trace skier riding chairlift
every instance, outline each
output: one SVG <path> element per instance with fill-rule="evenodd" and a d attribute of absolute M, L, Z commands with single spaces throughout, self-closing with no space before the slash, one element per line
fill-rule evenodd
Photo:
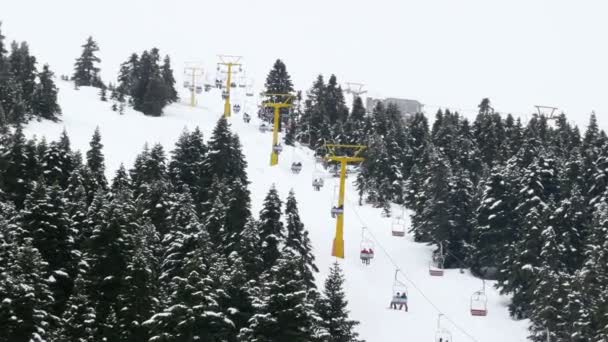
<path fill-rule="evenodd" d="M 274 153 L 279 154 L 282 152 L 283 148 L 281 144 L 277 143 L 277 144 L 273 146 L 273 149 Z"/>
<path fill-rule="evenodd" d="M 235 104 L 233 107 L 233 109 L 235 113 L 239 113 L 241 108 L 239 104 Z"/>
<path fill-rule="evenodd" d="M 249 123 L 251 119 L 250 115 L 249 114 L 245 112 L 243 116 L 243 120 L 245 123 Z"/>
<path fill-rule="evenodd" d="M 297 174 L 301 172 L 302 168 L 302 166 L 301 162 L 293 162 L 291 166 L 291 170 L 292 172 Z"/>
<path fill-rule="evenodd" d="M 331 212 L 331 214 L 332 218 L 336 218 L 339 215 L 344 213 L 344 209 L 342 204 L 341 206 L 335 207 L 337 206 L 332 207 Z"/>

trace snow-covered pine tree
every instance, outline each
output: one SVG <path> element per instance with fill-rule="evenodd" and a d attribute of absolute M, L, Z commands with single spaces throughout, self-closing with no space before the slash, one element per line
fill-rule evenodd
<path fill-rule="evenodd" d="M 516 227 L 516 221 L 512 214 L 517 204 L 517 194 L 514 188 L 513 180 L 509 178 L 509 173 L 502 167 L 494 167 L 491 171 L 489 177 L 480 184 L 484 190 L 479 208 L 476 213 L 476 222 L 472 234 L 472 241 L 475 248 L 469 260 L 474 273 L 491 277 L 495 276 L 497 268 L 511 251 L 508 246 L 513 242 L 514 234 Z"/>
<path fill-rule="evenodd" d="M 49 144 L 48 148 L 42 158 L 42 169 L 43 175 L 47 184 L 59 184 L 63 190 L 67 187 L 69 178 L 74 169 L 74 163 L 69 139 L 66 132 L 64 130 L 58 141 L 54 141 Z"/>
<path fill-rule="evenodd" d="M 175 145 L 175 149 L 171 153 L 171 160 L 169 164 L 169 176 L 174 186 L 179 190 L 184 186 L 187 186 L 193 197 L 198 193 L 202 175 L 202 164 L 207 152 L 207 148 L 204 142 L 202 133 L 198 127 L 192 133 L 184 130 L 178 139 Z"/>
<path fill-rule="evenodd" d="M 172 103 L 178 101 L 179 97 L 177 92 L 175 88 L 175 80 L 171 66 L 170 58 L 167 54 L 163 60 L 163 64 L 161 67 L 161 74 L 165 89 L 166 89 L 166 94 L 165 96 L 167 103 Z"/>
<path fill-rule="evenodd" d="M 300 260 L 304 262 L 300 267 L 300 271 L 309 289 L 316 289 L 316 286 L 314 282 L 314 275 L 319 271 L 315 263 L 315 258 L 312 252 L 311 242 L 308 235 L 308 232 L 301 221 L 294 192 L 291 190 L 288 196 L 285 207 L 286 234 L 285 245 L 286 248 L 291 248 L 295 254 L 299 256 Z"/>
<path fill-rule="evenodd" d="M 330 342 L 362 342 L 358 338 L 358 334 L 355 329 L 359 322 L 349 319 L 348 302 L 345 298 L 345 294 L 343 288 L 345 280 L 340 265 L 336 262 L 330 268 L 329 274 L 325 281 L 322 297 L 318 299 L 315 308 L 319 318 L 318 322 L 321 333 L 319 341 Z"/>
<path fill-rule="evenodd" d="M 280 256 L 276 261 L 261 278 L 259 289 L 255 295 L 253 301 L 255 313 L 249 321 L 248 327 L 241 329 L 239 336 L 239 341 L 259 342 L 266 341 L 282 341 L 305 342 L 313 340 L 316 336 L 314 324 L 317 320 L 312 301 L 309 297 L 304 279 L 298 268 L 302 261 L 290 248 L 282 249 Z"/>
<path fill-rule="evenodd" d="M 96 65 L 102 60 L 94 54 L 99 51 L 99 47 L 92 37 L 88 37 L 87 41 L 82 46 L 83 50 L 80 57 L 76 59 L 75 68 L 72 78 L 77 86 L 85 86 L 102 87 L 103 84 L 99 76 L 100 69 Z"/>
<path fill-rule="evenodd" d="M 47 64 L 45 64 L 42 71 L 38 75 L 39 82 L 36 84 L 32 98 L 32 110 L 33 114 L 41 118 L 53 121 L 58 121 L 61 114 L 61 108 L 57 102 L 58 90 L 53 80 L 54 75 Z"/>
<path fill-rule="evenodd" d="M 52 314 L 53 297 L 45 277 L 48 273 L 47 264 L 28 238 L 21 242 L 13 241 L 10 245 L 1 247 L 8 248 L 7 253 L 11 256 L 3 266 L 4 271 L 0 273 L 0 295 L 3 299 L 0 308 L 0 326 L 2 326 L 2 333 L 0 337 L 1 342 L 47 342 L 51 336 L 51 324 L 57 319 Z"/>
<path fill-rule="evenodd" d="M 105 159 L 102 151 L 103 145 L 101 142 L 101 136 L 100 132 L 99 127 L 96 127 L 95 131 L 89 144 L 91 148 L 87 151 L 86 156 L 87 161 L 86 164 L 90 171 L 92 176 L 95 181 L 95 186 L 97 186 L 91 190 L 95 191 L 99 188 L 106 191 L 108 187 L 108 183 L 105 174 Z"/>
<path fill-rule="evenodd" d="M 156 233 L 153 227 L 145 224 L 142 228 L 134 232 L 133 243 L 134 244 L 130 259 L 126 265 L 124 280 L 124 286 L 118 298 L 120 308 L 117 312 L 117 323 L 121 338 L 117 341 L 129 342 L 134 341 L 147 341 L 149 337 L 149 332 L 147 327 L 143 325 L 143 322 L 152 316 L 158 310 L 159 306 L 158 261 L 154 254 L 153 245 L 149 244 L 150 240 L 155 238 Z"/>
<path fill-rule="evenodd" d="M 97 319 L 95 310 L 91 301 L 87 294 L 90 286 L 82 275 L 78 275 L 74 284 L 74 289 L 72 294 L 66 305 L 66 309 L 61 317 L 61 325 L 57 333 L 59 339 L 65 341 L 94 342 L 97 334 L 95 324 Z"/>
<path fill-rule="evenodd" d="M 65 304 L 71 293 L 75 276 L 75 255 L 74 236 L 71 229 L 71 224 L 62 190 L 56 185 L 48 187 L 43 183 L 38 183 L 35 189 L 27 198 L 24 209 L 20 212 L 19 220 L 25 234 L 20 239 L 31 239 L 33 246 L 38 250 L 48 266 L 45 276 L 52 280 L 50 284 L 54 299 L 53 313 L 59 315 L 63 312 Z"/>
<path fill-rule="evenodd" d="M 262 210 L 261 209 L 259 216 L 259 233 L 262 244 L 261 252 L 263 261 L 263 266 L 266 270 L 273 266 L 280 255 L 280 245 L 284 240 L 285 236 L 283 224 L 281 221 L 281 207 L 282 203 L 276 189 L 273 185 L 264 199 Z"/>

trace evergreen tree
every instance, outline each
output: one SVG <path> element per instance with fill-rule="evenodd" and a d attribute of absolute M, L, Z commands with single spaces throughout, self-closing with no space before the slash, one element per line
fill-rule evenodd
<path fill-rule="evenodd" d="M 0 337 L 1 342 L 45 342 L 51 337 L 50 332 L 51 324 L 56 318 L 50 312 L 53 298 L 46 279 L 44 275 L 48 274 L 47 265 L 36 248 L 32 246 L 31 241 L 27 239 L 21 244 L 13 242 L 8 247 L 8 253 L 11 257 L 3 267 L 3 272 L 0 273 L 0 295 L 3 299 L 0 309 L 0 324 L 3 328 Z"/>
<path fill-rule="evenodd" d="M 358 335 L 354 328 L 360 323 L 349 319 L 348 303 L 345 298 L 343 287 L 345 280 L 340 267 L 337 262 L 330 267 L 330 271 L 325 283 L 322 297 L 316 302 L 316 311 L 320 319 L 319 322 L 321 328 L 324 333 L 320 340 L 331 342 L 359 342 Z"/>
<path fill-rule="evenodd" d="M 268 74 L 266 78 L 265 87 L 265 93 L 272 94 L 285 94 L 292 93 L 294 90 L 290 75 L 287 71 L 286 66 L 281 59 L 277 59 L 274 64 L 272 68 Z"/>
<path fill-rule="evenodd" d="M 187 186 L 193 197 L 200 191 L 199 186 L 202 181 L 202 165 L 207 152 L 207 148 L 204 142 L 202 133 L 198 127 L 191 133 L 184 130 L 176 143 L 175 149 L 171 152 L 172 156 L 169 166 L 169 175 L 172 182 L 178 189 Z"/>
<path fill-rule="evenodd" d="M 55 314 L 61 314 L 72 291 L 75 268 L 74 235 L 71 229 L 71 225 L 62 191 L 57 185 L 52 186 L 47 189 L 43 183 L 38 183 L 35 189 L 27 198 L 24 209 L 19 218 L 25 233 L 22 238 L 31 239 L 34 247 L 39 251 L 42 257 L 48 265 L 47 277 L 51 277 L 52 281 L 50 285 L 55 299 L 53 310 Z"/>
<path fill-rule="evenodd" d="M 243 328 L 239 334 L 239 341 L 288 341 L 301 342 L 313 340 L 316 336 L 314 325 L 316 321 L 316 316 L 312 302 L 308 296 L 305 283 L 297 265 L 302 263 L 299 257 L 289 249 L 284 249 L 276 262 L 262 278 L 261 284 L 253 300 L 253 305 L 256 310 L 250 320 L 247 328 Z"/>
<path fill-rule="evenodd" d="M 88 285 L 85 279 L 80 274 L 75 281 L 73 293 L 66 305 L 66 309 L 61 318 L 61 327 L 58 333 L 59 338 L 66 341 L 95 342 L 96 328 L 94 323 L 97 319 L 96 313 L 89 298 L 86 294 Z"/>
<path fill-rule="evenodd" d="M 95 191 L 98 189 L 107 190 L 108 184 L 105 175 L 105 167 L 104 156 L 102 152 L 103 145 L 101 142 L 101 136 L 100 132 L 99 127 L 96 127 L 95 131 L 91 140 L 89 144 L 91 149 L 86 152 L 87 162 L 87 166 L 91 173 L 91 175 L 95 182 L 92 190 Z"/>
<path fill-rule="evenodd" d="M 76 59 L 75 68 L 73 78 L 76 86 L 91 86 L 101 88 L 103 84 L 99 76 L 100 69 L 95 65 L 101 61 L 95 54 L 95 53 L 99 51 L 99 47 L 92 37 L 89 37 L 82 47 L 83 49 L 81 56 Z"/>
<path fill-rule="evenodd" d="M 285 208 L 286 224 L 286 236 L 285 247 L 293 249 L 293 252 L 300 257 L 304 264 L 300 266 L 300 271 L 306 282 L 309 289 L 316 288 L 314 281 L 314 273 L 318 272 L 318 268 L 315 264 L 315 259 L 312 250 L 311 243 L 304 225 L 301 221 L 294 192 L 291 190 L 288 196 Z"/>
<path fill-rule="evenodd" d="M 117 91 L 122 95 L 132 95 L 138 78 L 139 66 L 139 58 L 137 54 L 133 53 L 129 58 L 129 60 L 121 64 L 118 79 L 119 85 L 118 83 Z"/>
<path fill-rule="evenodd" d="M 164 85 L 167 91 L 166 98 L 168 103 L 178 102 L 179 98 L 178 94 L 175 88 L 175 79 L 173 75 L 173 71 L 171 67 L 170 58 L 167 54 L 163 60 L 163 64 L 161 68 L 161 73 Z"/>
<path fill-rule="evenodd" d="M 58 90 L 53 80 L 54 76 L 53 72 L 49 70 L 49 66 L 45 64 L 42 71 L 38 75 L 39 83 L 36 84 L 33 95 L 32 104 L 32 112 L 37 116 L 48 120 L 55 121 L 59 120 L 58 116 L 61 115 L 61 108 L 57 102 Z"/>
<path fill-rule="evenodd" d="M 267 194 L 264 200 L 263 207 L 259 214 L 260 223 L 259 232 L 262 244 L 262 254 L 264 269 L 268 269 L 274 265 L 275 261 L 279 258 L 280 254 L 279 244 L 284 240 L 284 231 L 283 224 L 281 221 L 281 206 L 282 204 L 275 187 L 273 185 Z"/>
<path fill-rule="evenodd" d="M 69 139 L 65 130 L 60 137 L 59 141 L 51 142 L 42 157 L 42 170 L 44 178 L 48 184 L 53 184 L 57 183 L 63 190 L 67 187 L 69 178 L 74 169 L 74 162 Z"/>

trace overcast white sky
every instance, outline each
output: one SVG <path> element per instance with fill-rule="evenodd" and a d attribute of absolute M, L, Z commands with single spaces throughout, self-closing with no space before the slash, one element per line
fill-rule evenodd
<path fill-rule="evenodd" d="M 91 34 L 100 44 L 104 80 L 115 78 L 118 67 L 130 54 L 155 46 L 172 57 L 176 72 L 180 77 L 183 61 L 200 60 L 213 66 L 219 53 L 243 55 L 249 75 L 259 84 L 276 58 L 283 58 L 298 89 L 308 89 L 317 74 L 335 73 L 341 81 L 363 82 L 374 95 L 413 98 L 425 103 L 429 112 L 434 112 L 438 104 L 471 113 L 482 97 L 490 97 L 497 110 L 519 114 L 530 114 L 535 104 L 552 105 L 564 110 L 579 125 L 586 126 L 590 111 L 595 109 L 602 127 L 608 128 L 608 19 L 608 2 L 604 0 L 333 0 L 245 0 L 213 1 L 109 0 L 99 1 L 77 0 L 0 0 L 0 19 L 3 33 L 10 39 L 27 40 L 40 61 L 48 63 L 56 73 L 69 73 L 86 37 Z"/>

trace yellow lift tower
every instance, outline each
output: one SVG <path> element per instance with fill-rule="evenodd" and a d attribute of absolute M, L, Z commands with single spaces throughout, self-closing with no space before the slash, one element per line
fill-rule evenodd
<path fill-rule="evenodd" d="M 344 258 L 344 211 L 345 189 L 345 183 L 348 163 L 358 163 L 364 161 L 364 158 L 358 155 L 367 147 L 363 145 L 324 144 L 328 154 L 324 157 L 329 161 L 339 162 L 341 167 L 338 206 L 332 208 L 331 214 L 337 218 L 336 223 L 336 232 L 332 249 L 332 256 L 340 258 Z M 351 156 L 343 155 L 345 154 L 349 154 Z M 352 153 L 344 153 L 349 151 Z"/>
<path fill-rule="evenodd" d="M 199 84 L 203 75 L 203 68 L 201 67 L 202 63 L 198 62 L 186 62 L 184 69 L 184 75 L 188 80 L 184 82 L 184 87 L 189 89 L 191 93 L 191 99 L 190 104 L 193 108 L 197 105 L 196 94 L 200 94 L 202 91 L 202 85 Z"/>
<path fill-rule="evenodd" d="M 227 72 L 226 94 L 224 112 L 224 117 L 227 118 L 231 116 L 231 109 L 232 111 L 230 100 L 230 92 L 232 83 L 232 79 L 233 67 L 238 66 L 240 72 L 242 65 L 240 62 L 243 56 L 218 55 L 220 61 L 218 64 L 218 72 L 220 65 L 227 66 Z"/>
<path fill-rule="evenodd" d="M 289 108 L 293 106 L 293 101 L 296 95 L 290 94 L 265 94 L 267 93 L 261 95 L 269 98 L 263 102 L 263 105 L 274 109 L 274 116 L 273 137 L 271 155 L 270 165 L 273 166 L 278 164 L 278 160 L 279 155 L 282 150 L 282 147 L 278 140 L 279 127 L 281 118 L 281 108 Z"/>

